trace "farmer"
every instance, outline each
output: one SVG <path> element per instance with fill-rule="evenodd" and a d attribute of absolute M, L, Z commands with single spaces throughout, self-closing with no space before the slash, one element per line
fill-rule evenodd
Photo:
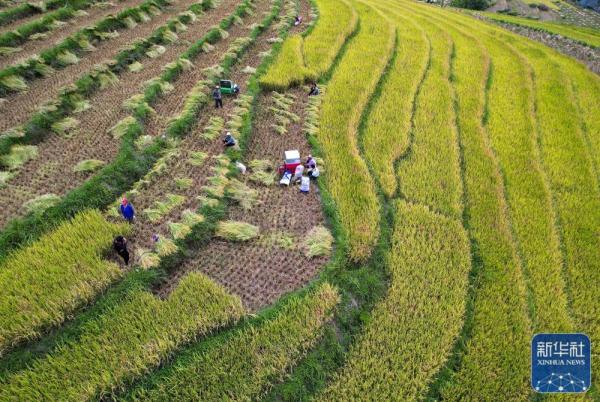
<path fill-rule="evenodd" d="M 120 235 L 116 237 L 115 238 L 113 242 L 113 247 L 114 249 L 120 257 L 122 257 L 124 261 L 126 266 L 128 265 L 129 261 L 129 253 L 127 249 L 127 239 L 121 235 Z"/>
<path fill-rule="evenodd" d="M 313 82 L 311 85 L 310 90 L 308 95 L 310 96 L 314 96 L 319 95 L 319 89 L 316 83 Z"/>
<path fill-rule="evenodd" d="M 135 212 L 134 208 L 131 203 L 130 204 L 124 196 L 120 207 L 120 212 L 123 217 L 129 222 L 127 223 L 132 223 L 135 216 Z"/>
<path fill-rule="evenodd" d="M 296 26 L 300 25 L 302 21 L 302 17 L 301 16 L 297 16 L 295 17 L 294 26 Z"/>
<path fill-rule="evenodd" d="M 235 146 L 236 145 L 236 141 L 232 134 L 228 131 L 225 136 L 223 140 L 224 145 L 227 147 Z"/>
<path fill-rule="evenodd" d="M 312 170 L 310 170 L 308 174 L 311 179 L 317 179 L 319 177 L 320 173 L 318 167 L 315 166 Z"/>
<path fill-rule="evenodd" d="M 301 192 L 304 194 L 308 194 L 310 190 L 310 178 L 307 176 L 302 176 L 301 180 L 300 191 Z"/>
<path fill-rule="evenodd" d="M 223 108 L 222 95 L 219 84 L 217 85 L 214 90 L 212 96 L 213 94 L 213 98 L 215 101 L 215 108 Z"/>
<path fill-rule="evenodd" d="M 304 167 L 302 164 L 298 164 L 295 169 L 294 178 L 293 182 L 295 183 L 302 180 L 303 175 L 304 171 Z"/>

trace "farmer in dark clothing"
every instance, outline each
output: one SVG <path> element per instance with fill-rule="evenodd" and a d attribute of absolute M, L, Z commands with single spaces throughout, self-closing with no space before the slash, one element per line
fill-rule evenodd
<path fill-rule="evenodd" d="M 235 138 L 233 136 L 230 132 L 227 132 L 223 140 L 223 142 L 227 148 L 228 147 L 235 146 L 236 144 Z"/>
<path fill-rule="evenodd" d="M 217 85 L 214 90 L 213 93 L 213 98 L 215 101 L 215 108 L 223 107 L 222 96 L 222 94 L 219 86 Z"/>
<path fill-rule="evenodd" d="M 132 223 L 135 216 L 135 211 L 131 203 L 130 204 L 124 196 L 120 207 L 120 212 L 124 218 L 125 219 L 130 223 Z"/>
<path fill-rule="evenodd" d="M 314 84 L 311 84 L 310 90 L 308 95 L 310 96 L 314 96 L 319 95 L 319 89 L 316 83 L 312 83 Z"/>
<path fill-rule="evenodd" d="M 129 253 L 127 249 L 127 239 L 120 235 L 116 237 L 115 238 L 113 242 L 113 247 L 117 254 L 122 257 L 125 263 L 125 265 L 128 265 L 129 261 Z"/>

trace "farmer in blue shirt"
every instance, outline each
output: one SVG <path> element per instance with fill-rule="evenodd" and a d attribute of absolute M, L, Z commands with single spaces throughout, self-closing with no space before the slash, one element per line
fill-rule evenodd
<path fill-rule="evenodd" d="M 135 211 L 132 205 L 128 201 L 124 196 L 120 207 L 120 211 L 123 217 L 131 224 L 133 220 L 135 215 Z"/>

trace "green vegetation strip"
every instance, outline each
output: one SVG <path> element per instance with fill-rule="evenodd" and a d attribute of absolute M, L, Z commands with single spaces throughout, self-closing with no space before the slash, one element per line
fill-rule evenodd
<path fill-rule="evenodd" d="M 360 260 L 368 257 L 378 237 L 379 218 L 379 204 L 375 191 L 375 184 L 364 161 L 359 154 L 357 142 L 357 129 L 363 110 L 372 94 L 392 52 L 395 35 L 390 23 L 371 7 L 361 4 L 356 5 L 360 18 L 360 31 L 351 41 L 348 50 L 342 57 L 339 64 L 327 86 L 327 91 L 324 96 L 320 119 L 320 128 L 317 138 L 322 148 L 328 171 L 325 180 L 338 209 L 340 221 L 344 228 L 349 241 L 351 259 Z"/>
<path fill-rule="evenodd" d="M 89 327 L 77 341 L 66 343 L 45 358 L 35 362 L 31 368 L 10 377 L 0 387 L 0 400 L 48 400 L 79 401 L 96 399 L 104 393 L 120 387 L 156 366 L 182 344 L 239 319 L 244 312 L 239 298 L 231 296 L 220 286 L 201 274 L 193 273 L 185 277 L 167 300 L 159 300 L 147 291 L 134 292 L 121 304 L 98 319 L 97 325 Z"/>
<path fill-rule="evenodd" d="M 469 240 L 459 221 L 432 212 L 426 207 L 400 201 L 396 205 L 395 224 L 392 245 L 387 261 L 391 277 L 387 295 L 375 308 L 361 334 L 351 348 L 344 367 L 318 400 L 334 401 L 367 399 L 372 400 L 416 400 L 424 394 L 430 381 L 447 358 L 460 331 L 465 310 L 470 264 Z"/>
<path fill-rule="evenodd" d="M 42 329 L 62 323 L 68 315 L 108 286 L 112 281 L 121 276 L 121 270 L 116 264 L 103 260 L 101 253 L 111 247 L 114 235 L 127 233 L 128 226 L 108 223 L 98 211 L 88 211 L 78 215 L 71 221 L 64 223 L 31 246 L 20 250 L 9 256 L 0 267 L 0 285 L 3 290 L 0 296 L 0 355 L 12 346 L 23 341 L 38 337 Z"/>
<path fill-rule="evenodd" d="M 127 399 L 143 401 L 156 401 L 175 400 L 179 401 L 218 400 L 230 399 L 235 400 L 255 400 L 261 396 L 270 383 L 282 377 L 287 369 L 315 344 L 322 334 L 324 325 L 332 316 L 332 310 L 339 301 L 339 295 L 333 287 L 326 283 L 320 285 L 302 297 L 295 297 L 290 300 L 272 317 L 246 326 L 225 336 L 200 344 L 192 349 L 182 358 L 177 359 L 172 366 L 151 376 L 131 393 Z"/>

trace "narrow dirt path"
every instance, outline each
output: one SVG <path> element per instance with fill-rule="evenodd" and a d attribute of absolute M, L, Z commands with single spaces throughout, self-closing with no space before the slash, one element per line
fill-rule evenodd
<path fill-rule="evenodd" d="M 39 147 L 39 156 L 23 167 L 7 187 L 0 189 L 0 202 L 4 207 L 0 213 L 0 227 L 4 226 L 9 220 L 23 213 L 21 206 L 25 201 L 47 193 L 62 195 L 81 184 L 88 178 L 89 174 L 76 173 L 72 171 L 73 167 L 82 160 L 95 159 L 111 162 L 118 151 L 121 141 L 114 140 L 106 131 L 120 120 L 129 114 L 122 107 L 123 101 L 140 92 L 143 82 L 160 74 L 162 67 L 187 49 L 186 41 L 194 41 L 200 38 L 216 23 L 232 13 L 239 3 L 235 0 L 224 0 L 218 9 L 210 11 L 194 24 L 188 26 L 188 30 L 180 35 L 180 41 L 175 45 L 169 46 L 161 58 L 144 60 L 144 70 L 138 73 L 127 72 L 121 76 L 120 83 L 97 94 L 90 99 L 91 109 L 75 116 L 80 122 L 76 136 L 69 138 L 53 135 L 47 138 Z M 216 63 L 234 40 L 248 30 L 236 26 L 231 29 L 228 38 L 217 43 L 213 52 L 201 55 L 193 61 L 195 66 L 192 70 L 201 70 Z M 195 83 L 187 82 L 188 87 L 178 84 L 184 74 L 176 80 L 182 99 Z M 265 0 L 258 3 L 255 19 L 260 21 L 260 14 L 268 8 Z M 157 107 L 168 101 L 160 97 L 157 102 Z M 245 25 L 251 19 L 246 18 Z M 152 133 L 147 128 L 145 133 Z"/>
<path fill-rule="evenodd" d="M 107 8 L 91 7 L 85 10 L 89 14 L 81 17 L 77 17 L 64 21 L 68 24 L 49 32 L 47 38 L 40 40 L 33 40 L 29 39 L 24 43 L 19 46 L 22 50 L 7 56 L 0 57 L 0 68 L 15 64 L 20 60 L 27 59 L 36 54 L 38 54 L 60 42 L 74 33 L 87 26 L 92 26 L 99 21 L 111 14 L 115 15 L 128 8 L 137 6 L 145 0 L 124 0 L 116 3 Z"/>
<path fill-rule="evenodd" d="M 195 4 L 198 0 L 179 0 L 161 14 L 145 24 L 140 24 L 132 29 L 120 31 L 121 35 L 116 38 L 99 43 L 94 51 L 82 56 L 78 64 L 71 65 L 57 71 L 49 77 L 31 81 L 27 91 L 14 94 L 6 98 L 7 102 L 0 103 L 0 132 L 26 122 L 39 105 L 55 98 L 60 88 L 74 82 L 85 72 L 89 71 L 94 65 L 112 59 L 124 47 L 131 44 L 139 39 L 149 37 L 154 30 L 163 25 L 171 18 L 181 12 L 186 10 L 190 5 Z M 222 5 L 217 7 L 217 11 L 223 9 Z M 214 14 L 214 9 L 213 11 L 206 14 Z M 224 0 L 223 4 L 228 2 Z"/>

